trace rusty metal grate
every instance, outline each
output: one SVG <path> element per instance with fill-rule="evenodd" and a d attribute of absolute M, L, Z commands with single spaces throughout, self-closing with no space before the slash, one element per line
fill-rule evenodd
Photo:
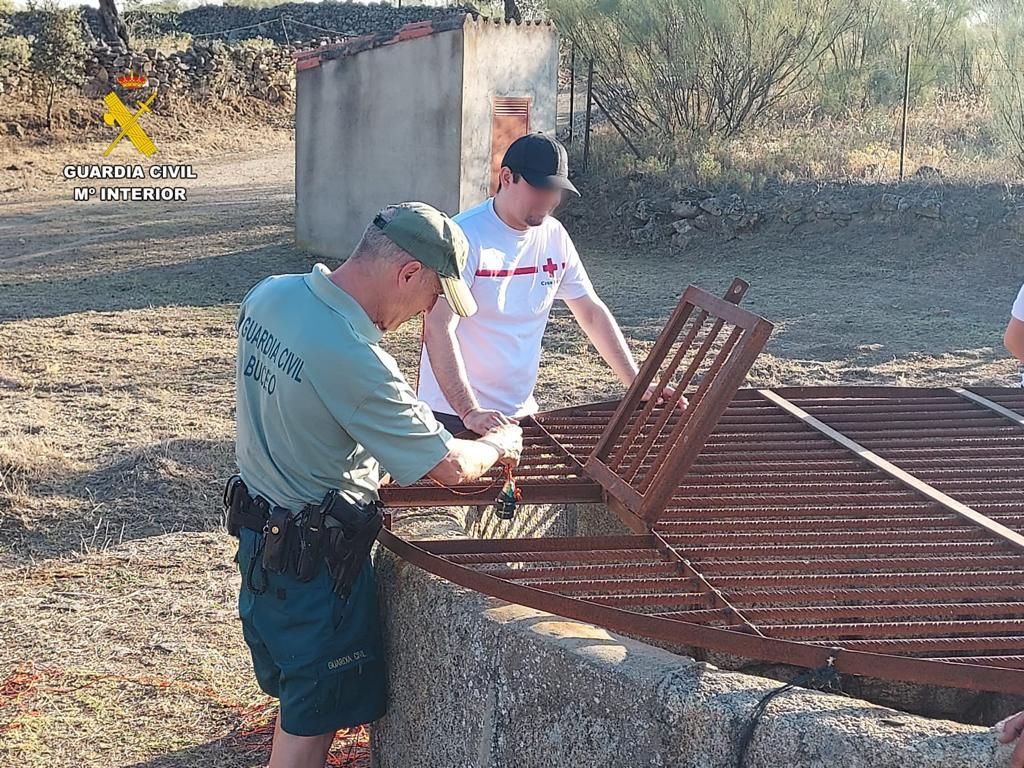
<path fill-rule="evenodd" d="M 772 324 L 732 303 L 690 286 L 655 344 L 632 386 L 627 391 L 585 462 L 586 473 L 598 481 L 617 502 L 619 512 L 637 531 L 658 518 L 682 477 L 688 471 L 770 335 Z M 684 392 L 690 404 L 682 409 Z"/>
<path fill-rule="evenodd" d="M 1015 537 L 1024 527 L 1024 427 L 952 390 L 797 388 L 772 392 L 1014 535 L 1009 538 L 962 515 L 863 459 L 755 390 L 740 390 L 649 534 L 610 540 L 575 539 L 425 542 L 424 567 L 495 596 L 634 634 L 770 661 L 816 666 L 839 647 L 838 668 L 848 673 L 1009 693 L 1024 691 L 1024 560 Z M 545 439 L 575 458 L 590 455 L 617 404 L 601 403 L 538 415 Z M 1024 391 L 977 390 L 982 397 L 1003 406 L 1024 409 Z M 562 483 L 560 500 L 592 500 L 595 486 L 580 482 L 570 490 Z M 457 572 L 438 571 L 444 558 Z M 489 577 L 480 582 L 464 568 Z"/>
<path fill-rule="evenodd" d="M 592 480 L 590 459 L 609 445 L 617 453 L 611 431 L 634 435 L 621 452 L 622 481 L 647 476 L 680 436 L 681 412 L 672 408 L 651 441 L 632 427 L 646 419 L 639 404 L 598 403 L 539 414 L 528 428 L 531 443 L 523 467 L 527 501 L 591 501 L 602 496 L 635 531 L 639 520 L 650 521 L 637 535 L 610 538 L 405 542 L 386 531 L 383 542 L 403 556 L 444 577 L 494 596 L 635 635 L 771 662 L 820 667 L 831 655 L 842 673 L 1016 694 L 1024 690 L 1024 393 L 1018 389 L 926 389 L 854 387 L 807 387 L 734 391 L 686 473 L 675 475 L 665 501 L 641 518 L 617 496 L 622 486 Z M 465 499 L 437 494 L 431 503 L 465 503 Z M 636 419 L 616 418 L 630 408 Z"/>
<path fill-rule="evenodd" d="M 674 476 L 662 471 L 659 479 L 681 475 L 697 451 L 714 419 L 709 417 L 725 408 L 772 326 L 749 313 L 733 314 L 747 292 L 748 283 L 736 277 L 720 300 L 693 287 L 683 296 L 670 323 L 660 335 L 653 352 L 623 402 L 605 404 L 611 411 L 600 413 L 602 433 L 618 405 L 622 414 L 632 413 L 627 422 L 629 431 L 651 437 L 650 452 L 661 452 L 666 436 L 686 439 L 686 455 L 672 455 Z M 596 443 L 590 443 L 587 453 L 569 450 L 573 443 L 553 438 L 540 418 L 524 421 L 524 454 L 515 475 L 525 497 L 536 503 L 577 503 L 602 501 L 606 498 L 601 486 L 593 477 L 595 465 L 615 490 L 631 490 L 628 484 L 618 479 L 599 456 L 585 468 Z M 382 489 L 382 499 L 391 506 L 404 507 L 444 506 L 463 504 L 491 504 L 503 478 L 497 469 L 483 481 L 462 486 L 455 492 L 426 480 L 405 488 L 393 486 Z M 641 398 L 660 370 L 663 375 L 667 366 L 655 361 L 673 348 L 680 354 L 656 391 L 660 393 L 685 359 L 692 370 L 683 370 L 686 383 L 697 382 L 690 413 L 704 413 L 700 424 L 686 422 L 680 426 L 678 409 L 658 404 L 657 397 L 644 403 Z M 703 307 L 705 303 L 743 324 L 727 334 L 727 322 Z M 680 329 L 689 321 L 694 334 L 679 341 Z M 648 473 L 649 461 L 643 461 L 643 479 L 654 480 L 654 473 Z M 724 355 L 720 354 L 726 335 L 734 339 Z M 631 492 L 631 500 L 643 499 L 643 492 Z M 633 450 L 620 454 L 631 461 Z M 704 377 L 708 369 L 719 376 Z M 555 420 L 562 411 L 554 411 L 550 418 Z M 748 331 L 751 327 L 758 332 L 755 338 Z M 636 481 L 637 471 L 633 471 L 629 479 Z M 632 524 L 639 522 L 630 514 Z"/>

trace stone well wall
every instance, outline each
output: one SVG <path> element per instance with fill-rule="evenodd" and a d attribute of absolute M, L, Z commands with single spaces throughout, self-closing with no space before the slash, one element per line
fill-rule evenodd
<path fill-rule="evenodd" d="M 391 703 L 389 713 L 374 731 L 373 753 L 379 768 L 610 766 L 699 766 L 703 768 L 736 768 L 739 745 L 754 706 L 779 683 L 766 678 L 732 672 L 591 626 L 495 600 L 432 576 L 381 548 L 376 554 L 390 666 Z M 797 689 L 775 699 L 757 727 L 744 766 L 876 768 L 1005 768 L 1010 749 L 997 745 L 993 730 L 911 715 L 853 698 Z M 521 514 L 513 524 L 499 523 L 476 508 L 425 511 L 399 516 L 394 530 L 410 538 L 454 538 L 469 530 L 478 535 L 582 535 L 619 532 L 600 507 L 549 507 Z"/>

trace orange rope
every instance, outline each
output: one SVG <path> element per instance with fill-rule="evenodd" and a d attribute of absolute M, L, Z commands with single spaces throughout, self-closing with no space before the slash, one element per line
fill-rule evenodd
<path fill-rule="evenodd" d="M 481 495 L 493 489 L 501 482 L 514 485 L 513 470 L 510 465 L 503 465 L 503 477 L 496 478 L 486 487 L 480 490 L 465 492 L 461 492 L 434 479 L 430 478 L 433 483 L 442 488 L 457 496 L 466 497 Z M 515 488 L 515 496 L 517 501 L 522 500 L 522 492 L 517 488 Z"/>
<path fill-rule="evenodd" d="M 457 496 L 467 497 L 485 494 L 497 486 L 501 479 L 502 478 L 498 478 L 493 481 L 486 487 L 480 490 L 464 492 L 460 492 L 453 488 L 442 483 L 434 478 L 430 478 L 433 483 Z"/>

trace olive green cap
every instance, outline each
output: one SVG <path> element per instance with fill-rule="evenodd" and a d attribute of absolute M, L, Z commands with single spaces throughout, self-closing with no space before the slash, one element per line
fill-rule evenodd
<path fill-rule="evenodd" d="M 389 222 L 379 213 L 373 223 L 394 243 L 418 261 L 437 272 L 447 301 L 455 313 L 463 317 L 469 317 L 477 312 L 477 304 L 462 276 L 468 256 L 469 243 L 460 226 L 451 218 L 434 207 L 422 202 L 407 202 L 395 206 Z"/>

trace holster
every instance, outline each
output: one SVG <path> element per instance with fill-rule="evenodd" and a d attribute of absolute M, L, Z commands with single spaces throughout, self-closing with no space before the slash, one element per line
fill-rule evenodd
<path fill-rule="evenodd" d="M 350 503 L 334 491 L 329 491 L 322 505 L 327 515 L 337 522 L 337 526 L 328 527 L 328 544 L 326 559 L 336 595 L 348 598 L 362 567 L 383 524 L 383 506 L 377 501 L 362 506 Z"/>
<path fill-rule="evenodd" d="M 259 532 L 263 532 L 270 514 L 270 507 L 268 502 L 260 496 L 252 497 L 246 485 L 240 476 L 236 475 L 230 478 L 225 488 L 223 501 L 226 512 L 225 524 L 229 533 L 238 538 L 243 527 Z"/>
<path fill-rule="evenodd" d="M 292 547 L 292 538 L 295 533 L 289 510 L 275 506 L 271 511 L 265 527 L 265 533 L 266 539 L 263 552 L 263 566 L 268 572 L 283 573 L 290 570 Z"/>
<path fill-rule="evenodd" d="M 234 475 L 229 479 L 224 492 L 224 505 L 226 512 L 226 518 L 225 525 L 230 535 L 238 538 L 243 524 L 243 512 L 244 506 L 249 498 L 248 489 L 239 475 Z"/>
<path fill-rule="evenodd" d="M 296 577 L 299 581 L 306 582 L 311 581 L 319 572 L 324 555 L 324 544 L 327 534 L 327 530 L 324 525 L 327 514 L 326 505 L 322 502 L 318 507 L 309 506 L 296 523 L 297 533 L 299 538 L 296 568 Z"/>

